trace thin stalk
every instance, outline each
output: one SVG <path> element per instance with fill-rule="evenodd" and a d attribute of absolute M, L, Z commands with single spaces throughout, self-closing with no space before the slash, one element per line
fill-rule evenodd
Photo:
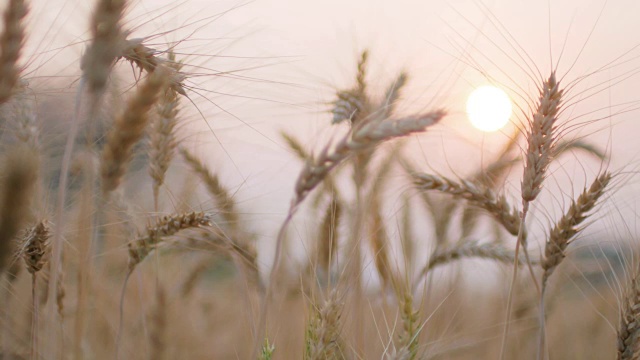
<path fill-rule="evenodd" d="M 523 201 L 523 206 L 520 225 L 515 250 L 514 267 L 512 273 L 512 278 L 508 296 L 506 314 L 506 318 L 502 340 L 500 356 L 501 360 L 505 360 L 506 349 L 510 324 L 514 291 L 516 283 L 519 264 L 519 254 L 520 246 L 523 245 L 525 230 L 524 232 L 526 216 L 529 208 L 529 201 Z"/>
<path fill-rule="evenodd" d="M 261 302 L 260 309 L 260 320 L 258 324 L 258 327 L 255 332 L 255 344 L 251 358 L 255 359 L 262 347 L 262 331 L 266 333 L 267 315 L 267 311 L 270 299 L 273 289 L 273 285 L 276 279 L 280 263 L 281 251 L 283 245 L 284 239 L 288 225 L 291 221 L 297 209 L 300 202 L 293 202 L 289 209 L 287 216 L 281 226 L 276 239 L 276 245 L 274 259 L 269 278 L 269 282 L 266 288 L 266 292 Z"/>
<path fill-rule="evenodd" d="M 32 330 L 32 335 L 31 360 L 38 360 L 38 326 L 39 322 L 38 311 L 38 304 L 36 288 L 36 281 L 37 279 L 35 271 L 32 275 L 32 307 L 33 311 Z"/>

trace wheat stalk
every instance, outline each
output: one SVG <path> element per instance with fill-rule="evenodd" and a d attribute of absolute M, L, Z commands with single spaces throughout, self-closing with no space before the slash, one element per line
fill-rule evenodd
<path fill-rule="evenodd" d="M 62 320 L 64 318 L 64 301 L 66 294 L 64 283 L 65 279 L 65 273 L 61 267 L 58 272 L 56 291 L 56 302 L 58 314 Z M 47 282 L 48 285 L 48 279 Z"/>
<path fill-rule="evenodd" d="M 468 241 L 463 243 L 451 245 L 447 247 L 443 247 L 437 250 L 431 255 L 427 264 L 420 273 L 417 279 L 421 278 L 427 273 L 436 267 L 442 265 L 464 258 L 477 258 L 493 260 L 507 264 L 512 264 L 515 260 L 515 253 L 511 250 L 504 247 L 504 246 L 492 243 L 485 243 L 481 244 L 472 241 Z"/>
<path fill-rule="evenodd" d="M 161 360 L 166 358 L 167 336 L 166 332 L 169 326 L 168 315 L 168 305 L 166 292 L 162 286 L 158 284 L 156 292 L 156 303 L 151 318 L 151 326 L 149 342 L 150 343 L 151 353 L 149 359 L 156 360 Z"/>
<path fill-rule="evenodd" d="M 412 217 L 412 211 L 410 199 L 405 193 L 402 200 L 402 206 L 400 230 L 400 238 L 402 251 L 405 263 L 405 274 L 414 274 L 415 244 L 412 229 L 411 219 Z"/>
<path fill-rule="evenodd" d="M 445 246 L 441 246 L 431 255 L 427 264 L 420 272 L 414 281 L 414 286 L 418 285 L 420 280 L 430 271 L 439 266 L 447 264 L 453 261 L 465 258 L 476 258 L 492 260 L 508 264 L 514 264 L 516 254 L 511 250 L 499 244 L 491 243 L 480 244 L 473 241 L 466 241 L 461 243 Z M 519 260 L 525 260 L 523 257 Z M 533 261 L 534 264 L 539 262 Z"/>

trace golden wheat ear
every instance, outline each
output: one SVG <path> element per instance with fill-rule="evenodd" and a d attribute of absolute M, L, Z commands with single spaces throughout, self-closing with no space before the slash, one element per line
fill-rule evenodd
<path fill-rule="evenodd" d="M 158 97 L 163 89 L 167 79 L 163 71 L 154 71 L 144 82 L 127 104 L 123 114 L 116 119 L 112 129 L 107 136 L 107 141 L 102 152 L 101 164 L 102 189 L 104 194 L 108 194 L 119 186 L 132 157 L 134 145 L 141 139 L 145 132 L 149 117 L 148 113 L 152 106 L 157 103 Z"/>
<path fill-rule="evenodd" d="M 596 178 L 589 188 L 585 188 L 576 201 L 573 201 L 566 213 L 560 219 L 551 230 L 545 246 L 544 259 L 541 264 L 544 271 L 542 279 L 542 288 L 545 288 L 549 278 L 565 257 L 565 250 L 582 228 L 578 226 L 588 217 L 588 213 L 594 208 L 598 200 L 601 198 L 612 178 L 612 174 L 607 171 Z"/>
<path fill-rule="evenodd" d="M 149 173 L 153 181 L 154 208 L 157 213 L 159 207 L 158 200 L 160 189 L 164 183 L 166 173 L 173 158 L 177 144 L 175 128 L 177 126 L 180 103 L 178 93 L 170 87 L 160 94 L 158 102 L 155 109 L 156 115 L 151 127 L 150 131 L 148 147 L 149 159 Z M 175 62 L 175 56 L 170 52 L 168 67 L 177 71 L 182 67 L 180 63 Z"/>
<path fill-rule="evenodd" d="M 194 155 L 184 148 L 180 148 L 180 153 L 195 173 L 204 183 L 207 189 L 218 205 L 222 217 L 226 222 L 229 228 L 233 229 L 236 233 L 239 225 L 239 214 L 236 208 L 236 204 L 231 192 L 223 185 L 217 175 L 210 171 L 206 165 Z"/>
<path fill-rule="evenodd" d="M 148 254 L 152 251 L 163 241 L 167 238 L 176 234 L 180 231 L 191 228 L 198 228 L 212 225 L 210 214 L 191 212 L 193 213 L 165 216 L 160 219 L 153 225 L 148 226 L 145 233 L 129 244 L 129 271 L 133 271 L 137 265 L 145 259 Z"/>
<path fill-rule="evenodd" d="M 559 85 L 554 71 L 550 76 L 543 84 L 537 108 L 530 121 L 527 137 L 527 150 L 525 154 L 525 163 L 521 188 L 523 206 L 535 200 L 542 188 L 542 184 L 546 175 L 546 171 L 551 161 L 557 139 L 554 132 L 556 126 L 557 117 L 561 109 L 561 103 L 563 92 Z"/>
<path fill-rule="evenodd" d="M 636 272 L 631 279 L 626 290 L 626 295 L 622 300 L 620 315 L 620 322 L 617 334 L 617 360 L 634 360 L 640 358 L 640 279 L 639 277 L 640 273 Z"/>
<path fill-rule="evenodd" d="M 517 209 L 509 204 L 504 195 L 498 195 L 491 189 L 481 184 L 466 180 L 458 182 L 444 177 L 429 174 L 417 173 L 413 174 L 414 182 L 418 189 L 423 190 L 437 190 L 444 193 L 450 194 L 458 198 L 465 199 L 471 204 L 486 211 L 498 221 L 507 231 L 513 235 L 517 235 L 520 227 L 520 217 Z"/>

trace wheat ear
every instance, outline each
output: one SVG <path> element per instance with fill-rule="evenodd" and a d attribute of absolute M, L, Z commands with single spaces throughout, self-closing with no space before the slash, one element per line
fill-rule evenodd
<path fill-rule="evenodd" d="M 437 190 L 466 200 L 472 204 L 486 211 L 494 217 L 507 231 L 513 235 L 517 235 L 520 225 L 520 218 L 517 210 L 513 207 L 509 205 L 504 195 L 498 195 L 492 190 L 480 184 L 465 180 L 459 182 L 443 177 L 429 174 L 419 173 L 413 174 L 414 183 L 420 190 Z"/>
<path fill-rule="evenodd" d="M 337 99 L 332 103 L 333 107 L 332 111 L 334 124 L 347 120 L 353 125 L 359 123 L 367 117 L 367 110 L 369 107 L 369 100 L 366 94 L 367 86 L 366 79 L 369 54 L 366 50 L 361 53 L 357 66 L 356 83 L 356 88 L 349 90 L 345 90 L 337 92 Z"/>
<path fill-rule="evenodd" d="M 300 160 L 306 161 L 312 156 L 308 152 L 305 147 L 297 138 L 290 134 L 284 131 L 283 130 L 280 134 L 283 139 L 284 139 L 288 146 Z"/>
<path fill-rule="evenodd" d="M 38 358 L 38 331 L 39 319 L 38 302 L 36 290 L 37 273 L 42 269 L 48 260 L 50 231 L 46 221 L 41 221 L 36 225 L 31 227 L 26 230 L 22 241 L 23 245 L 22 255 L 28 271 L 32 276 L 32 288 L 33 328 L 32 349 L 31 355 L 33 359 Z"/>
<path fill-rule="evenodd" d="M 178 93 L 171 88 L 167 88 L 160 96 L 156 109 L 157 116 L 153 121 L 150 134 L 149 149 L 149 172 L 153 182 L 153 194 L 156 213 L 158 209 L 159 188 L 164 184 L 165 175 L 172 160 L 177 143 L 174 130 L 177 124 L 177 119 L 179 108 L 179 100 Z M 181 68 L 180 64 L 173 61 L 167 65 L 178 71 Z M 174 60 L 175 56 L 170 52 L 169 59 Z"/>
<path fill-rule="evenodd" d="M 384 117 L 388 117 L 393 114 L 398 101 L 400 98 L 400 94 L 402 89 L 406 85 L 408 78 L 408 74 L 405 72 L 401 72 L 397 77 L 394 82 L 390 85 L 385 94 L 383 107 L 384 109 Z"/>
<path fill-rule="evenodd" d="M 421 115 L 394 120 L 367 123 L 362 126 L 354 128 L 353 132 L 348 134 L 341 139 L 333 149 L 328 146 L 323 149 L 320 154 L 313 159 L 308 161 L 297 180 L 295 187 L 295 194 L 294 205 L 302 202 L 308 193 L 315 188 L 334 167 L 350 156 L 375 147 L 384 141 L 422 131 L 426 128 L 435 124 L 445 115 L 445 111 L 435 111 Z"/>
<path fill-rule="evenodd" d="M 338 290 L 333 289 L 328 298 L 321 308 L 315 309 L 307 329 L 306 350 L 306 355 L 305 359 L 310 360 L 339 359 L 342 358 L 343 344 L 340 336 L 341 326 L 341 313 L 343 304 L 339 300 Z"/>
<path fill-rule="evenodd" d="M 604 192 L 612 177 L 611 173 L 605 172 L 596 178 L 589 188 L 585 188 L 576 201 L 573 201 L 570 207 L 551 230 L 545 246 L 545 250 L 544 259 L 541 264 L 544 271 L 542 278 L 542 290 L 546 287 L 547 281 L 557 267 L 565 257 L 565 250 L 582 228 L 578 227 L 586 218 Z"/>
<path fill-rule="evenodd" d="M 125 36 L 121 24 L 126 6 L 126 0 L 99 0 L 94 11 L 90 24 L 92 36 L 92 40 L 85 53 L 81 61 L 81 67 L 89 89 L 94 94 L 101 94 L 104 90 L 112 67 L 120 51 L 120 46 Z"/>
<path fill-rule="evenodd" d="M 415 245 L 411 221 L 413 213 L 409 196 L 405 193 L 402 200 L 400 231 L 400 235 L 401 247 L 405 264 L 405 273 L 411 275 L 414 273 Z"/>
<path fill-rule="evenodd" d="M 42 220 L 36 225 L 26 229 L 22 240 L 23 246 L 22 255 L 28 271 L 32 274 L 39 272 L 46 264 L 48 260 L 49 250 L 50 229 L 46 221 Z"/>
<path fill-rule="evenodd" d="M 157 98 L 164 86 L 166 77 L 162 71 L 156 71 L 149 75 L 145 82 L 139 87 L 134 95 L 127 104 L 124 113 L 116 119 L 111 130 L 107 136 L 107 141 L 102 152 L 101 163 L 102 189 L 105 195 L 116 189 L 120 183 L 133 154 L 132 150 L 134 146 L 143 136 L 148 120 L 148 113 L 151 107 L 157 102 Z"/>
<path fill-rule="evenodd" d="M 157 220 L 155 224 L 147 226 L 145 233 L 141 235 L 135 240 L 128 244 L 129 250 L 128 270 L 124 279 L 120 295 L 119 324 L 116 339 L 116 358 L 119 357 L 120 344 L 124 323 L 124 302 L 127 284 L 130 277 L 137 266 L 145 259 L 148 254 L 159 246 L 162 242 L 183 230 L 203 227 L 212 225 L 210 214 L 192 212 L 190 213 L 164 216 Z"/>
<path fill-rule="evenodd" d="M 638 273 L 636 273 L 630 282 L 627 294 L 623 299 L 620 316 L 620 326 L 617 335 L 617 360 L 637 360 L 640 356 L 640 285 L 638 277 Z"/>
<path fill-rule="evenodd" d="M 12 95 L 15 87 L 18 82 L 21 70 L 17 63 L 20 57 L 25 38 L 25 33 L 23 21 L 28 12 L 28 7 L 24 0 L 9 0 L 3 15 L 4 29 L 0 37 L 0 104 L 6 102 Z"/>
<path fill-rule="evenodd" d="M 129 244 L 129 270 L 131 271 L 141 262 L 145 259 L 147 255 L 161 243 L 164 238 L 172 236 L 182 230 L 192 228 L 198 228 L 212 225 L 211 219 L 209 214 L 203 213 L 192 212 L 185 214 L 165 216 L 157 220 L 155 224 L 148 226 L 145 233 Z"/>
<path fill-rule="evenodd" d="M 554 71 L 543 84 L 541 89 L 537 108 L 529 120 L 529 127 L 527 135 L 527 149 L 525 153 L 525 163 L 521 185 L 522 208 L 520 225 L 515 250 L 516 254 L 507 304 L 507 312 L 502 341 L 500 360 L 504 359 L 510 323 L 511 311 L 513 300 L 513 293 L 516 281 L 518 269 L 519 251 L 521 246 L 527 261 L 527 265 L 539 294 L 541 292 L 530 262 L 527 249 L 525 225 L 530 203 L 537 197 L 541 190 L 543 181 L 546 175 L 546 171 L 551 161 L 556 139 L 554 133 L 557 117 L 560 111 L 563 92 L 560 88 Z"/>
<path fill-rule="evenodd" d="M 555 73 L 552 73 L 548 80 L 544 82 L 539 100 L 539 105 L 530 122 L 527 140 L 527 150 L 525 156 L 525 164 L 521 186 L 521 190 L 523 202 L 533 202 L 541 190 L 543 181 L 546 175 L 546 169 L 551 161 L 555 140 L 554 134 L 557 116 L 561 108 L 561 102 L 563 91 L 559 88 L 559 84 L 556 79 Z"/>
<path fill-rule="evenodd" d="M 582 230 L 579 226 L 586 218 L 588 214 L 595 206 L 598 200 L 603 194 L 612 177 L 609 172 L 605 172 L 596 178 L 589 188 L 585 188 L 576 201 L 573 201 L 571 205 L 567 211 L 551 230 L 545 248 L 544 258 L 541 264 L 544 271 L 541 282 L 540 305 L 538 320 L 540 327 L 539 336 L 538 357 L 541 358 L 543 353 L 545 338 L 545 301 L 544 297 L 547 284 L 549 278 L 564 259 L 566 249 L 576 236 L 578 232 Z"/>
<path fill-rule="evenodd" d="M 221 209 L 221 215 L 231 229 L 236 229 L 239 224 L 239 215 L 236 209 L 236 205 L 231 193 L 222 185 L 218 177 L 207 168 L 207 166 L 194 155 L 184 148 L 180 148 L 180 152 L 192 169 L 205 184 L 208 191 L 215 199 L 218 205 Z"/>
<path fill-rule="evenodd" d="M 410 286 L 406 283 L 396 282 L 395 287 L 396 296 L 400 309 L 400 316 L 402 323 L 402 328 L 398 337 L 398 349 L 394 347 L 392 352 L 387 355 L 386 360 L 415 360 L 418 356 L 418 349 L 419 343 L 418 338 L 421 330 L 419 310 L 416 310 L 414 306 L 413 297 Z"/>
<path fill-rule="evenodd" d="M 174 58 L 165 59 L 159 56 L 162 52 L 149 47 L 143 44 L 144 39 L 139 38 L 123 40 L 119 45 L 119 50 L 118 57 L 123 58 L 138 67 L 141 71 L 143 70 L 150 74 L 156 71 L 156 69 L 164 67 L 167 74 L 168 82 L 170 89 L 181 95 L 187 95 L 184 86 L 185 74 L 181 72 L 182 64 L 176 63 Z"/>
<path fill-rule="evenodd" d="M 259 360 L 272 360 L 274 352 L 275 352 L 275 345 L 271 344 L 268 339 L 268 337 L 265 337 L 258 359 Z"/>

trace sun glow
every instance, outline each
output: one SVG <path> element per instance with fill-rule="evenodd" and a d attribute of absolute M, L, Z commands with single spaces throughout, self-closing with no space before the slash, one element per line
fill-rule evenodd
<path fill-rule="evenodd" d="M 499 130 L 507 124 L 512 113 L 512 104 L 507 94 L 502 90 L 493 86 L 482 86 L 475 89 L 469 96 L 467 102 L 467 111 L 468 117 L 473 126 L 480 130 L 487 132 L 491 132 Z"/>

